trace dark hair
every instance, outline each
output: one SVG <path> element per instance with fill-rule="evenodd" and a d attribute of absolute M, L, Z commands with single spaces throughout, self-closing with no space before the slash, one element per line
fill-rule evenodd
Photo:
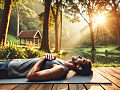
<path fill-rule="evenodd" d="M 73 70 L 79 75 L 84 75 L 85 76 L 92 75 L 93 71 L 91 70 L 92 66 L 92 64 L 90 60 L 88 63 L 80 64 L 80 65 L 82 68 L 82 70 L 76 69 Z"/>

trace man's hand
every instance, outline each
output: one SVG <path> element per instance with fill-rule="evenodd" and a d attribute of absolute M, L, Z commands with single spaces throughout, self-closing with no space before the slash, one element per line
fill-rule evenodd
<path fill-rule="evenodd" d="M 46 60 L 55 60 L 56 58 L 56 57 L 49 53 L 47 53 L 44 55 Z"/>

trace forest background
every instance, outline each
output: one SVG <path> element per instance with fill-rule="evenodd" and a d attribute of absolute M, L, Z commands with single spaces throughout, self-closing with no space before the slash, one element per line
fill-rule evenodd
<path fill-rule="evenodd" d="M 63 13 L 63 24 L 62 31 L 63 29 L 62 42 L 62 48 L 72 48 L 77 45 L 84 46 L 90 46 L 91 44 L 91 39 L 89 26 L 87 24 L 83 19 L 79 22 L 70 22 L 70 20 L 65 18 L 66 17 Z M 20 18 L 20 24 L 19 22 L 20 29 L 19 33 L 22 30 L 40 30 L 42 36 L 43 24 L 43 19 L 44 21 L 42 14 L 44 11 L 44 7 L 43 3 L 39 2 L 34 3 L 32 2 L 29 2 L 25 3 L 21 3 L 19 4 L 19 8 L 20 14 L 19 12 Z M 95 44 L 96 46 L 107 45 L 117 45 L 117 41 L 118 43 L 116 28 L 117 30 L 115 19 L 112 15 L 108 15 L 107 17 L 106 15 L 106 22 L 105 22 L 101 25 L 99 25 L 94 28 L 94 32 Z M 11 35 L 16 37 L 17 30 L 17 18 L 16 7 L 15 5 L 12 9 L 11 14 L 11 18 L 9 26 L 8 35 L 7 41 L 10 41 L 9 35 L 10 37 Z M 54 23 L 51 23 L 50 28 L 50 46 L 53 47 L 54 47 L 54 25 L 51 25 Z M 1 26 L 1 22 L 3 11 L 4 10 L 0 9 L 0 24 Z M 17 42 L 15 40 L 15 44 L 16 43 L 19 43 L 19 41 Z M 13 42 L 14 42 L 14 40 L 12 40 Z M 60 28 L 60 25 L 59 26 Z M 70 43 L 72 44 L 69 44 Z"/>
<path fill-rule="evenodd" d="M 19 12 L 20 20 L 19 27 L 20 25 L 20 29 L 19 33 L 22 30 L 40 30 L 41 36 L 43 33 L 43 27 L 44 17 L 43 19 L 44 13 L 44 3 L 37 1 L 39 2 L 22 2 L 17 5 L 19 6 L 13 6 L 12 8 L 10 21 L 8 33 L 7 38 L 7 42 L 9 42 L 11 41 L 15 43 L 19 44 L 19 40 L 16 40 L 17 34 L 17 15 L 16 8 L 19 7 Z M 82 18 L 81 18 L 80 22 L 75 20 L 75 21 L 70 19 L 65 13 L 63 13 L 62 22 L 62 32 L 63 30 L 62 37 L 62 49 L 67 50 L 68 48 L 70 49 L 74 49 L 74 51 L 79 52 L 83 52 L 87 51 L 87 53 L 90 52 L 91 42 L 91 35 L 89 26 L 87 22 Z M 98 53 L 102 51 L 105 55 L 110 51 L 110 54 L 117 54 L 118 56 L 120 52 L 117 50 L 116 49 L 118 46 L 118 34 L 116 25 L 117 25 L 115 18 L 112 14 L 107 14 L 109 15 L 106 15 L 104 19 L 105 19 L 104 22 L 95 25 L 94 28 L 93 32 L 94 34 L 94 42 L 96 50 L 95 53 L 97 52 Z M 53 19 L 52 12 L 50 12 L 50 18 L 51 16 L 50 25 L 50 48 L 53 49 L 54 49 L 55 45 L 55 35 Z M 1 27 L 1 23 L 3 11 L 4 10 L 0 9 L 0 25 Z M 60 15 L 59 17 L 59 32 L 60 30 Z M 23 40 L 23 43 L 25 43 L 25 40 Z M 107 49 L 105 48 L 104 50 L 104 47 L 107 47 Z M 59 33 L 60 35 L 60 32 Z M 41 43 L 41 40 L 40 41 Z M 111 48 L 112 46 L 112 49 Z M 111 52 L 112 50 L 112 53 Z M 8 56 L 8 53 L 7 54 Z"/>

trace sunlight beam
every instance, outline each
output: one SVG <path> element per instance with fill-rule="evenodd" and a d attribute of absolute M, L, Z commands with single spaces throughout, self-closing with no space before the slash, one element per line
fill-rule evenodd
<path fill-rule="evenodd" d="M 96 15 L 96 22 L 99 23 L 103 23 L 105 19 L 106 18 L 102 15 L 98 15 L 97 17 Z"/>

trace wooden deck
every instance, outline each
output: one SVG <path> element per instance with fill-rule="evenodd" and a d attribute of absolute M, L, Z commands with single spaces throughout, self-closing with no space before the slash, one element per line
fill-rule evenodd
<path fill-rule="evenodd" d="M 120 67 L 96 67 L 98 68 L 93 68 L 93 71 L 96 71 L 102 75 L 106 78 L 113 84 L 109 85 L 111 84 L 10 84 L 0 85 L 0 90 L 12 90 L 10 89 L 17 90 L 120 90 Z"/>

